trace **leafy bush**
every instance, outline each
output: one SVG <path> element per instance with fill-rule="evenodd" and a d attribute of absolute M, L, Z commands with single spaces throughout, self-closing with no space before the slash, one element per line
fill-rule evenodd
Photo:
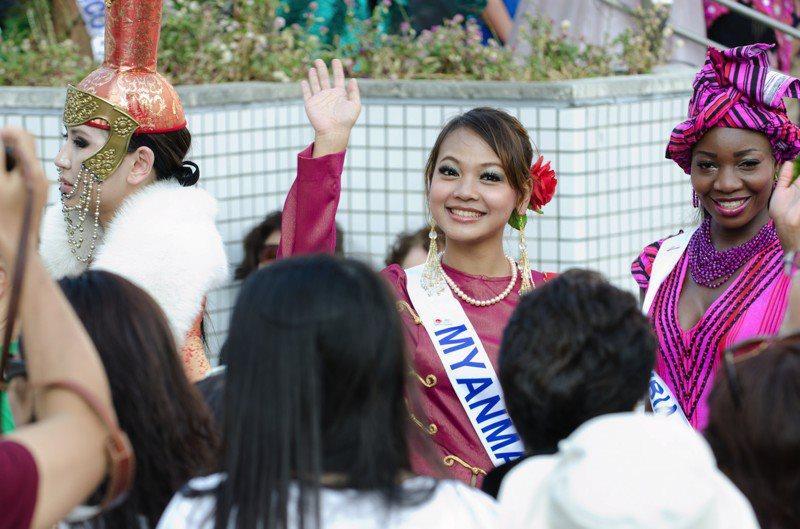
<path fill-rule="evenodd" d="M 325 43 L 309 29 L 321 22 L 310 11 L 305 26 L 294 24 L 288 27 L 279 14 L 280 0 L 172 0 L 166 4 L 161 37 L 159 68 L 176 84 L 216 83 L 242 81 L 292 81 L 303 78 L 312 58 L 342 58 L 349 75 L 360 77 L 398 79 L 450 79 L 536 81 L 610 75 L 616 73 L 645 73 L 665 58 L 666 14 L 659 6 L 637 10 L 638 28 L 621 35 L 606 46 L 592 46 L 572 40 L 566 35 L 568 20 L 557 26 L 550 21 L 530 18 L 520 37 L 531 51 L 524 58 L 493 40 L 481 46 L 481 33 L 477 21 L 459 16 L 418 34 L 406 23 L 399 24 L 399 31 L 389 34 L 385 32 L 392 5 L 391 0 L 380 1 L 369 19 L 362 20 L 349 9 L 346 22 L 357 38 L 328 38 Z M 68 42 L 59 42 L 32 18 L 29 31 L 16 31 L 0 36 L 0 81 L 5 85 L 60 85 L 81 79 L 91 68 L 88 58 L 79 55 L 75 46 Z"/>
<path fill-rule="evenodd" d="M 9 85 L 61 85 L 79 80 L 90 72 L 94 67 L 91 58 L 81 55 L 76 44 L 71 41 L 58 39 L 49 14 L 49 5 L 39 0 L 31 1 L 28 8 L 18 14 L 17 19 L 9 21 L 4 33 L 0 33 L 0 84 L 4 86 Z"/>

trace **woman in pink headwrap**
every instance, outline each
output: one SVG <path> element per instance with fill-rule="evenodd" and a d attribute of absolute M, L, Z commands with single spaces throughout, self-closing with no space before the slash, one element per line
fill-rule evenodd
<path fill-rule="evenodd" d="M 796 224 L 800 185 L 793 182 L 790 163 L 779 173 L 781 163 L 794 159 L 800 152 L 800 129 L 789 120 L 782 98 L 800 96 L 800 81 L 768 69 L 768 44 L 758 44 L 722 51 L 710 48 L 705 65 L 696 77 L 687 120 L 675 127 L 665 154 L 691 176 L 694 204 L 702 213 L 701 225 L 646 247 L 631 268 L 644 296 L 643 309 L 650 317 L 659 342 L 656 371 L 675 398 L 691 425 L 702 430 L 709 419 L 706 400 L 722 350 L 732 344 L 752 336 L 777 334 L 783 324 L 795 269 L 795 250 L 800 249 Z M 660 393 L 651 384 L 651 398 L 657 410 Z"/>

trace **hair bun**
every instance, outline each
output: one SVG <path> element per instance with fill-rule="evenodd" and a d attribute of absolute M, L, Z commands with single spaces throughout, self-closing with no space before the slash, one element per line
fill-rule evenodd
<path fill-rule="evenodd" d="M 182 186 L 187 187 L 195 185 L 198 181 L 200 177 L 200 171 L 198 165 L 190 161 L 184 161 L 180 169 L 174 175 L 177 180 Z"/>

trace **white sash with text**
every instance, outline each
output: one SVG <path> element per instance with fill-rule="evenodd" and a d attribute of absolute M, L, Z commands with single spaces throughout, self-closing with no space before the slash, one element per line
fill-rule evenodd
<path fill-rule="evenodd" d="M 410 299 L 439 356 L 454 390 L 484 448 L 495 466 L 514 460 L 523 455 L 524 447 L 506 410 L 501 388 L 494 369 L 476 332 L 459 302 L 447 287 L 440 294 L 430 297 L 421 286 L 421 278 L 424 264 L 407 270 L 407 287 Z"/>
<path fill-rule="evenodd" d="M 697 228 L 694 228 L 664 240 L 654 260 L 647 289 L 643 303 L 642 310 L 644 314 L 649 316 L 649 312 L 659 288 L 674 269 L 688 246 L 691 237 Z M 651 375 L 649 387 L 649 399 L 654 413 L 661 415 L 674 417 L 686 424 L 689 423 L 680 405 L 664 381 L 653 371 Z"/>

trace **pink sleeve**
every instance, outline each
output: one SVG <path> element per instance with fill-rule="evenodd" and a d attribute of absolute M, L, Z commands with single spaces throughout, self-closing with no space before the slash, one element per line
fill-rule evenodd
<path fill-rule="evenodd" d="M 631 266 L 631 273 L 641 290 L 647 290 L 649 283 L 654 260 L 663 241 L 663 239 L 646 246 Z"/>
<path fill-rule="evenodd" d="M 336 232 L 335 217 L 340 197 L 342 175 L 345 151 L 313 159 L 313 143 L 297 155 L 297 176 L 287 196 L 282 213 L 281 238 L 278 253 L 278 258 L 313 253 L 324 253 L 333 254 L 336 244 Z"/>
<path fill-rule="evenodd" d="M 39 476 L 35 462 L 30 452 L 23 446 L 17 443 L 9 441 L 0 441 L 0 529 L 11 529 L 26 528 L 30 526 L 32 520 L 37 498 Z"/>

